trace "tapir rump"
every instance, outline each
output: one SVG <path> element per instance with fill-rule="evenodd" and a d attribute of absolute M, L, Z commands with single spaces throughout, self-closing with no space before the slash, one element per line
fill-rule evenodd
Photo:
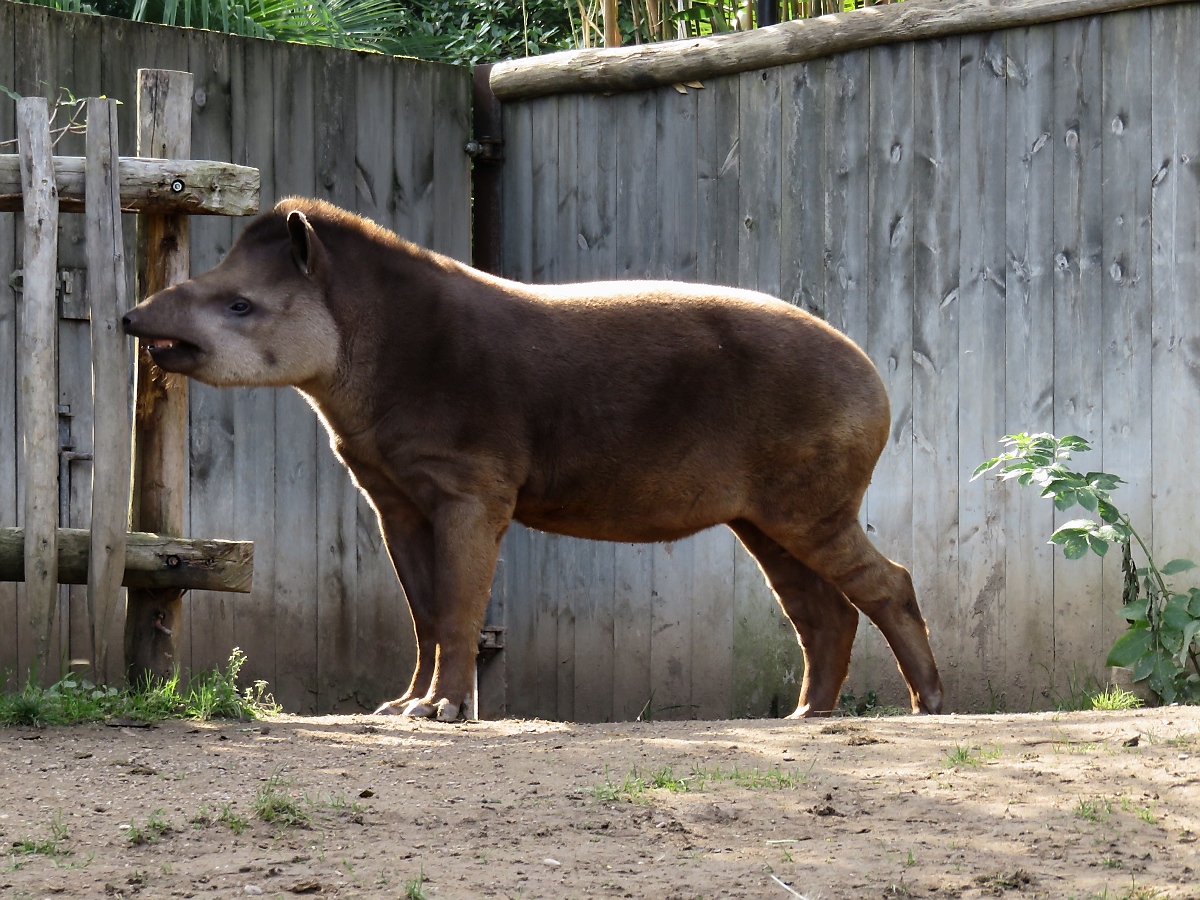
<path fill-rule="evenodd" d="M 415 246 L 373 223 L 321 201 L 291 198 L 252 222 L 219 266 L 140 303 L 123 321 L 161 367 L 218 386 L 294 386 L 308 399 L 328 428 L 333 449 L 374 507 L 415 624 L 419 658 L 407 691 L 377 712 L 455 719 L 473 690 L 473 667 L 501 539 L 512 520 L 552 533 L 620 542 L 669 542 L 718 524 L 727 524 L 756 558 L 799 636 L 806 667 L 795 717 L 831 711 L 847 674 L 860 609 L 885 635 L 909 688 L 913 712 L 939 713 L 943 688 L 908 571 L 879 554 L 858 524 L 858 509 L 889 433 L 889 405 L 878 371 L 854 343 L 813 316 L 766 295 L 723 287 L 638 281 L 536 287 L 494 277 Z"/>

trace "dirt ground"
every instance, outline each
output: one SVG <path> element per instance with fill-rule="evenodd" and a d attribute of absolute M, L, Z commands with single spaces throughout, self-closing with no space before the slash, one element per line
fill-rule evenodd
<path fill-rule="evenodd" d="M 790 721 L 664 722 L 578 725 L 522 720 L 453 724 L 367 717 L 281 718 L 249 723 L 170 722 L 149 729 L 121 724 L 0 731 L 0 873 L 0 895 L 8 897 L 199 897 L 333 895 L 344 897 L 652 897 L 955 897 L 1200 898 L 1200 709 L 1169 708 L 1128 712 Z M 291 826 L 260 820 L 254 810 L 269 793 L 309 820 Z"/>

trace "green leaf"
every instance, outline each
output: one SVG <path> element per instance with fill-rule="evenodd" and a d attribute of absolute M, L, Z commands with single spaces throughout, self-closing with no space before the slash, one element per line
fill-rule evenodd
<path fill-rule="evenodd" d="M 1116 640 L 1107 657 L 1106 665 L 1110 666 L 1133 667 L 1134 663 L 1148 654 L 1152 650 L 1153 637 L 1146 627 L 1139 625 L 1134 625 Z"/>
<path fill-rule="evenodd" d="M 1089 549 L 1089 544 L 1086 536 L 1081 537 L 1071 536 L 1063 545 L 1063 550 L 1064 556 L 1068 559 L 1077 559 L 1086 555 Z"/>
<path fill-rule="evenodd" d="M 975 480 L 981 475 L 996 465 L 1001 461 L 1001 457 L 997 457 L 980 464 L 974 471 L 972 475 L 971 481 Z"/>
<path fill-rule="evenodd" d="M 1085 488 L 1077 492 L 1077 503 L 1090 512 L 1097 510 L 1098 499 L 1094 491 Z"/>
<path fill-rule="evenodd" d="M 1192 587 L 1189 591 L 1190 600 L 1189 605 L 1189 614 L 1196 618 L 1200 618 L 1200 588 Z"/>
<path fill-rule="evenodd" d="M 1189 596 L 1182 594 L 1176 594 L 1171 596 L 1163 610 L 1162 621 L 1167 625 L 1179 631 L 1183 631 L 1189 623 L 1195 620 L 1189 611 Z"/>
<path fill-rule="evenodd" d="M 1149 652 L 1135 659 L 1129 667 L 1131 671 L 1131 676 L 1134 681 L 1139 681 L 1144 680 L 1150 676 L 1154 669 L 1157 656 L 1154 652 Z"/>
<path fill-rule="evenodd" d="M 1097 534 L 1089 534 L 1087 537 L 1087 542 L 1093 552 L 1101 557 L 1105 556 L 1109 547 L 1109 543 Z"/>
<path fill-rule="evenodd" d="M 1122 616 L 1131 623 L 1148 623 L 1147 611 L 1148 607 L 1148 600 L 1139 600 L 1122 606 L 1121 612 Z"/>
<path fill-rule="evenodd" d="M 1120 530 L 1111 525 L 1105 525 L 1097 528 L 1095 534 L 1105 541 L 1115 544 L 1124 544 L 1129 535 L 1122 534 Z"/>
<path fill-rule="evenodd" d="M 1082 437 L 1075 435 L 1067 435 L 1057 441 L 1061 448 L 1069 450 L 1073 452 L 1086 452 L 1091 450 L 1090 444 Z"/>
<path fill-rule="evenodd" d="M 1188 657 L 1188 653 L 1197 634 L 1200 633 L 1200 619 L 1192 619 L 1183 630 L 1183 639 L 1182 646 L 1176 658 L 1176 663 L 1182 668 L 1186 666 Z"/>
<path fill-rule="evenodd" d="M 1160 570 L 1163 575 L 1174 575 L 1197 567 L 1193 561 L 1187 559 L 1173 559 L 1161 567 Z"/>
<path fill-rule="evenodd" d="M 1118 522 L 1120 515 L 1118 509 L 1111 503 L 1098 497 L 1097 510 L 1102 520 L 1107 523 L 1112 524 Z"/>

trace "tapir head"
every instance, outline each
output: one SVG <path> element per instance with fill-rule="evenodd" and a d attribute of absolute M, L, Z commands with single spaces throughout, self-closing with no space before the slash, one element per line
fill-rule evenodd
<path fill-rule="evenodd" d="M 327 301 L 332 271 L 330 258 L 303 208 L 305 201 L 285 201 L 251 223 L 221 263 L 208 272 L 154 294 L 123 317 L 124 331 L 141 339 L 155 363 L 163 369 L 218 386 L 301 386 L 333 375 L 339 355 L 338 330 Z"/>

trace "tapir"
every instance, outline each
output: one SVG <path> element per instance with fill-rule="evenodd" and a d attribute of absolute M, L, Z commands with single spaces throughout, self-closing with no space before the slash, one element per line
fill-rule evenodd
<path fill-rule="evenodd" d="M 124 325 L 162 369 L 218 386 L 292 386 L 301 392 L 323 421 L 336 454 L 373 507 L 414 620 L 418 654 L 408 690 L 376 711 L 454 720 L 471 699 L 475 658 L 501 540 L 512 521 L 555 534 L 619 542 L 669 542 L 722 523 L 731 528 L 760 565 L 798 635 L 806 664 L 794 718 L 830 712 L 840 698 L 861 610 L 885 635 L 908 687 L 914 713 L 940 713 L 944 690 L 909 573 L 875 549 L 857 520 L 860 504 L 890 431 L 889 402 L 876 368 L 852 341 L 814 316 L 777 299 L 747 290 L 660 281 L 629 281 L 538 286 L 498 278 L 414 245 L 367 219 L 314 199 L 288 198 L 251 222 L 216 268 L 151 296 L 125 315 Z"/>

